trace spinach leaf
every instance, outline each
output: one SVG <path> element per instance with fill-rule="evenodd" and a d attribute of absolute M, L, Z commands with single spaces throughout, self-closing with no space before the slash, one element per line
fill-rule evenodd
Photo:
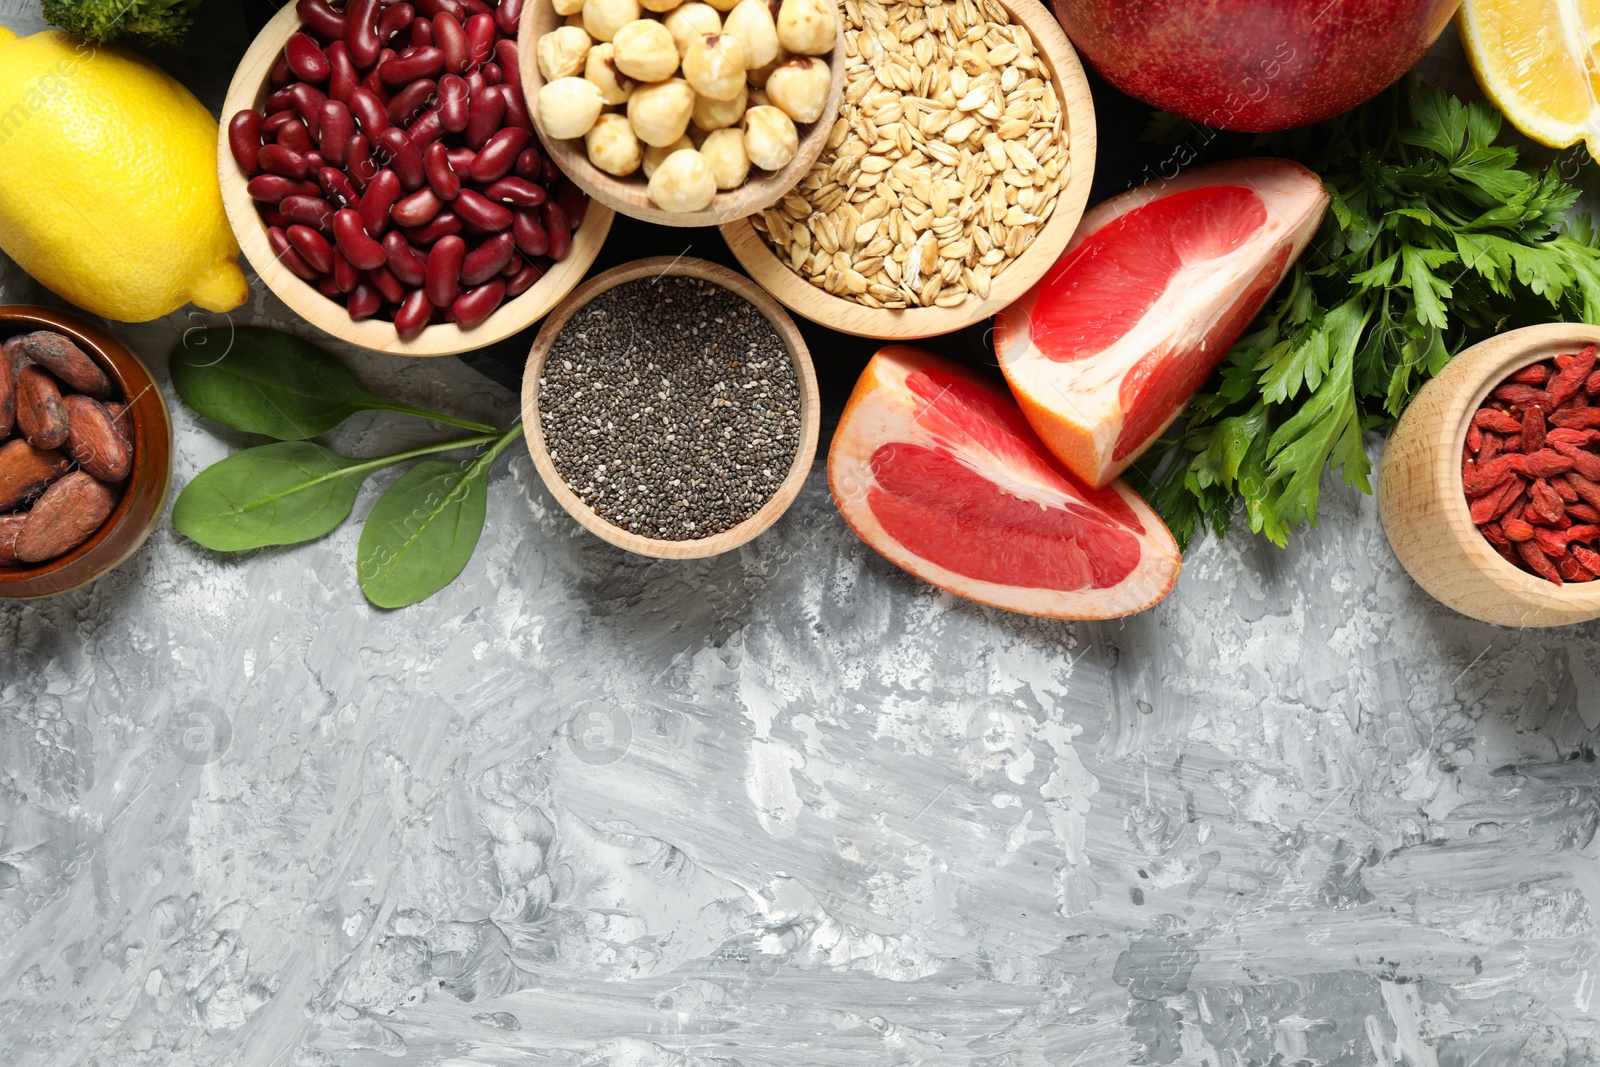
<path fill-rule="evenodd" d="M 306 440 L 332 429 L 350 415 L 363 410 L 382 410 L 412 415 L 486 434 L 499 432 L 495 428 L 379 397 L 364 388 L 345 365 L 323 349 L 290 333 L 256 327 L 219 327 L 188 331 L 174 349 L 169 370 L 180 398 L 198 413 L 224 425 L 286 441 Z"/>

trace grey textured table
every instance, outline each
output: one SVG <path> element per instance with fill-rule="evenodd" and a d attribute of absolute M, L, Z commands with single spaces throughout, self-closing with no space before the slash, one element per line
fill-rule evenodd
<path fill-rule="evenodd" d="M 1005 615 L 956 600 L 900 574 L 857 541 L 832 509 L 819 471 L 788 518 L 739 554 L 675 565 L 628 558 L 584 534 L 551 503 L 524 453 L 497 469 L 483 546 L 460 580 L 426 605 L 393 614 L 369 608 L 354 583 L 355 524 L 314 545 L 232 559 L 201 551 L 163 526 L 136 559 L 84 593 L 0 609 L 0 1063 L 9 1067 L 480 1065 L 859 1065 L 1375 1064 L 1449 1067 L 1600 1064 L 1596 740 L 1600 709 L 1596 627 L 1525 633 L 1476 624 L 1439 609 L 1399 571 L 1369 500 L 1329 487 L 1322 526 L 1282 552 L 1242 537 L 1193 549 L 1177 592 L 1157 609 L 1117 624 L 1061 624 Z M 456 361 L 398 361 L 346 352 L 366 380 L 485 418 L 509 419 L 514 398 Z M 172 393 L 180 485 L 231 447 L 182 409 Z M 340 431 L 353 450 L 425 438 L 428 428 L 384 417 Z M 183 315 L 117 331 L 157 365 L 192 319 Z M 286 324 L 289 316 L 259 291 L 233 321 Z M 34 295 L 6 264 L 0 300 Z M 203 93 L 225 72 L 189 70 Z M 367 486 L 358 513 L 393 474 Z"/>

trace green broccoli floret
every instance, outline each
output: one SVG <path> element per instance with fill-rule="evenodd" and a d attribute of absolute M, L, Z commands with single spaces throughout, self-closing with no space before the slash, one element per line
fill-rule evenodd
<path fill-rule="evenodd" d="M 43 15 L 48 22 L 97 45 L 124 39 L 146 45 L 180 46 L 193 22 L 193 12 L 201 0 L 43 0 Z"/>

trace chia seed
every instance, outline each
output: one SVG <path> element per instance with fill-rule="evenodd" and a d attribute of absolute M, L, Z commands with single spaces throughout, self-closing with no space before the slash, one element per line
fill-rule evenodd
<path fill-rule="evenodd" d="M 601 294 L 570 318 L 550 349 L 540 381 L 540 419 L 550 458 L 563 482 L 605 521 L 637 535 L 663 540 L 696 540 L 724 532 L 751 517 L 774 495 L 788 473 L 800 441 L 800 392 L 792 361 L 777 331 L 751 303 L 717 284 L 679 275 L 623 283 Z"/>

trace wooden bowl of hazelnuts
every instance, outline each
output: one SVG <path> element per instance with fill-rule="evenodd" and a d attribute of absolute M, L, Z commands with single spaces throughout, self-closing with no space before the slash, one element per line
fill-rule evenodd
<path fill-rule="evenodd" d="M 681 227 L 720 226 L 770 207 L 801 182 L 826 147 L 839 109 L 846 63 L 841 21 L 831 0 L 529 0 L 519 33 L 525 94 L 543 145 L 562 171 L 593 198 L 624 215 L 654 223 Z"/>

